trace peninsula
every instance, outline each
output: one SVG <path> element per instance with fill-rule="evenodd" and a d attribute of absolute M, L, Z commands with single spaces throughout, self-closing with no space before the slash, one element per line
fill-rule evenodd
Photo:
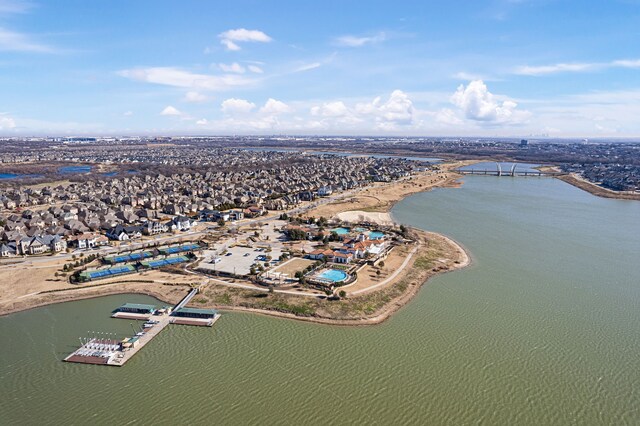
<path fill-rule="evenodd" d="M 549 145 L 506 141 L 478 142 L 378 138 L 374 140 L 317 138 L 291 140 L 246 137 L 242 138 L 185 138 L 58 140 L 7 141 L 0 151 L 3 192 L 0 198 L 2 227 L 0 253 L 0 315 L 47 304 L 117 293 L 143 293 L 174 304 L 192 288 L 199 288 L 198 296 L 190 302 L 192 307 L 241 310 L 333 324 L 368 324 L 380 322 L 406 303 L 430 276 L 466 266 L 471 259 L 461 246 L 447 237 L 410 228 L 395 222 L 389 212 L 394 203 L 413 193 L 460 185 L 458 168 L 483 160 L 560 160 L 539 170 L 555 172 L 559 178 L 601 196 L 636 199 L 635 173 L 626 173 L 624 191 L 614 190 L 616 164 L 601 165 L 598 177 L 577 171 L 576 164 L 598 157 L 603 149 L 618 150 L 617 162 L 624 161 L 623 170 L 634 170 L 633 144 L 617 145 Z M 601 179 L 600 186 L 588 179 Z"/>

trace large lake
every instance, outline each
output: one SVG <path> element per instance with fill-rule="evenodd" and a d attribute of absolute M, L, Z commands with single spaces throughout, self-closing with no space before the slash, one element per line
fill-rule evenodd
<path fill-rule="evenodd" d="M 402 222 L 451 235 L 472 253 L 474 265 L 464 270 L 444 275 L 430 281 L 410 304 L 380 326 L 345 328 L 304 323 L 249 314 L 225 313 L 212 329 L 170 326 L 122 368 L 67 364 L 60 361 L 88 331 L 107 331 L 130 335 L 129 321 L 110 319 L 109 312 L 123 302 L 148 302 L 154 300 L 143 296 L 121 295 L 50 306 L 0 318 L 0 423 L 5 424 L 385 424 L 498 424 L 503 425 L 640 424 L 640 203 L 598 198 L 554 179 L 467 176 L 461 188 L 441 189 L 409 197 L 395 206 L 392 214 Z"/>

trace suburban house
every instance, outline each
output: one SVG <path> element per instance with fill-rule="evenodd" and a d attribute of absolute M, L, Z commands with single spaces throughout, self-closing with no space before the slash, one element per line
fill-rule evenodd
<path fill-rule="evenodd" d="M 167 224 L 156 221 L 147 221 L 142 227 L 142 234 L 149 236 L 150 235 L 154 235 L 167 232 L 169 231 L 169 227 Z"/>
<path fill-rule="evenodd" d="M 168 224 L 171 230 L 185 231 L 190 229 L 197 223 L 185 216 L 174 216 Z"/>
<path fill-rule="evenodd" d="M 205 221 L 213 221 L 213 222 L 221 220 L 227 221 L 231 219 L 228 210 L 227 212 L 223 212 L 216 210 L 205 209 L 200 212 L 200 220 Z"/>
<path fill-rule="evenodd" d="M 9 243 L 7 244 L 2 244 L 0 247 L 0 257 L 6 257 L 11 256 L 16 254 L 16 247 L 15 243 Z"/>
<path fill-rule="evenodd" d="M 119 241 L 125 241 L 127 240 L 141 238 L 144 226 L 140 225 L 125 226 L 121 225 L 116 225 L 115 227 L 111 228 L 106 231 L 106 235 L 109 239 Z"/>
<path fill-rule="evenodd" d="M 58 235 L 46 235 L 42 236 L 37 236 L 24 238 L 16 242 L 16 253 L 22 255 L 33 255 L 51 252 L 57 253 L 67 249 L 67 243 Z"/>
<path fill-rule="evenodd" d="M 68 237 L 67 240 L 68 245 L 80 249 L 90 249 L 96 247 L 103 246 L 108 244 L 108 238 L 102 235 L 91 233 L 84 233 L 82 234 Z"/>
<path fill-rule="evenodd" d="M 330 196 L 333 192 L 333 190 L 331 186 L 323 186 L 319 188 L 317 192 L 319 194 L 317 195 L 323 197 L 326 196 Z"/>

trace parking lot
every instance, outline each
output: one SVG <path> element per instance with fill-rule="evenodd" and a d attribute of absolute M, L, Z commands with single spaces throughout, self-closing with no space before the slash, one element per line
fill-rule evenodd
<path fill-rule="evenodd" d="M 227 253 L 223 255 L 214 250 L 205 250 L 203 259 L 197 267 L 201 269 L 214 271 L 238 275 L 248 275 L 252 265 L 259 264 L 263 265 L 266 260 L 265 256 L 271 256 L 272 260 L 270 263 L 272 266 L 277 264 L 282 252 L 279 248 L 274 248 L 268 254 L 264 249 L 236 246 L 227 249 Z M 215 264 L 214 259 L 219 259 Z"/>

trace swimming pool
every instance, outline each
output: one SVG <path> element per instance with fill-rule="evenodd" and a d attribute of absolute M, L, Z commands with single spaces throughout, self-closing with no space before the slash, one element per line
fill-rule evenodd
<path fill-rule="evenodd" d="M 371 240 L 375 240 L 384 238 L 384 233 L 382 232 L 376 231 L 372 231 L 369 233 L 369 237 Z"/>
<path fill-rule="evenodd" d="M 333 269 L 329 269 L 324 271 L 318 276 L 323 279 L 328 280 L 335 282 L 339 282 L 344 281 L 346 280 L 348 276 L 344 271 Z"/>
<path fill-rule="evenodd" d="M 349 229 L 341 227 L 340 228 L 336 228 L 331 230 L 331 232 L 334 232 L 339 235 L 345 235 L 349 233 Z"/>

